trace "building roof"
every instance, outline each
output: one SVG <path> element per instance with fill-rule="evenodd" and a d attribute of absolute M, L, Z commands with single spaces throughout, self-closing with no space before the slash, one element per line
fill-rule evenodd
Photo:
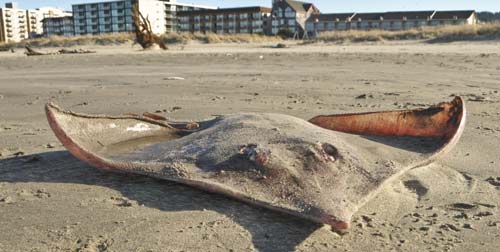
<path fill-rule="evenodd" d="M 444 19 L 467 19 L 471 17 L 475 12 L 474 10 L 466 10 L 462 11 L 437 11 L 433 17 L 433 19 L 441 20 Z"/>
<path fill-rule="evenodd" d="M 402 19 L 411 20 L 420 20 L 424 19 L 424 20 L 432 18 L 432 17 L 435 12 L 436 11 L 409 11 L 407 12 L 388 12 L 384 13 L 383 18 L 385 20 L 404 20 Z"/>
<path fill-rule="evenodd" d="M 356 13 L 352 19 L 353 20 L 357 21 L 358 20 L 381 20 L 383 17 L 385 13 Z"/>
<path fill-rule="evenodd" d="M 359 20 L 364 21 L 399 20 L 425 20 L 429 19 L 436 20 L 464 19 L 467 19 L 476 12 L 473 10 L 468 10 L 466 11 L 420 11 L 398 12 L 365 13 L 340 13 L 318 14 L 314 14 L 307 20 L 308 22 L 323 21 L 336 21 L 337 19 L 340 21 L 346 21 L 349 17 L 354 22 Z"/>
<path fill-rule="evenodd" d="M 248 7 L 230 8 L 208 9 L 197 10 L 187 11 L 183 11 L 177 12 L 177 16 L 185 16 L 198 15 L 219 14 L 241 13 L 258 12 L 262 12 L 271 13 L 272 9 L 267 7 L 255 6 L 253 7 Z"/>
<path fill-rule="evenodd" d="M 337 21 L 335 20 L 343 21 L 347 20 L 355 15 L 355 13 L 332 13 L 328 14 L 312 14 L 308 20 L 309 21 L 315 22 L 317 20 L 321 22 L 322 21 Z"/>
<path fill-rule="evenodd" d="M 65 20 L 69 20 L 73 21 L 73 17 L 71 16 L 60 16 L 56 17 L 45 17 L 42 21 L 42 22 L 57 21 Z"/>
<path fill-rule="evenodd" d="M 319 11 L 318 10 L 314 5 L 313 3 L 309 3 L 305 2 L 290 0 L 285 0 L 288 5 L 297 12 L 302 13 L 304 13 L 308 11 L 311 7 L 315 9 L 315 11 Z"/>

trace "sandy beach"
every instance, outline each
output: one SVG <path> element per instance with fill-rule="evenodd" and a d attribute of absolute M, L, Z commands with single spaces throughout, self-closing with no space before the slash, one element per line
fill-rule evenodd
<path fill-rule="evenodd" d="M 0 252 L 31 251 L 73 251 L 84 252 L 155 251 L 498 251 L 500 234 L 500 42 L 465 42 L 430 44 L 419 42 L 325 45 L 292 45 L 285 49 L 275 49 L 269 44 L 174 45 L 167 51 L 140 51 L 137 46 L 85 47 L 98 53 L 85 55 L 59 55 L 28 57 L 19 49 L 14 53 L 0 51 Z M 55 137 L 46 121 L 43 105 L 51 99 L 63 107 L 74 111 L 95 114 L 114 114 L 151 112 L 160 113 L 173 120 L 202 120 L 217 115 L 239 112 L 270 112 L 287 114 L 306 119 L 322 114 L 420 108 L 451 99 L 458 94 L 466 101 L 468 112 L 466 129 L 458 145 L 448 154 L 432 164 L 409 172 L 386 187 L 354 216 L 353 226 L 347 234 L 340 235 L 311 222 L 260 208 L 178 184 L 137 176 L 110 173 L 98 170 L 76 159 L 68 153 Z M 43 48 L 46 53 L 57 49 Z"/>

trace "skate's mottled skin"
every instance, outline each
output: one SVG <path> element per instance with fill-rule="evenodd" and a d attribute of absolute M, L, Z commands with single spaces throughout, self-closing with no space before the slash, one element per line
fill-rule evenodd
<path fill-rule="evenodd" d="M 49 123 L 58 138 L 73 155 L 97 167 L 112 171 L 136 173 L 190 185 L 208 191 L 223 194 L 253 204 L 299 216 L 316 222 L 328 224 L 338 230 L 348 229 L 353 214 L 366 202 L 389 180 L 397 177 L 409 169 L 428 164 L 438 156 L 450 150 L 457 142 L 464 129 L 466 112 L 463 102 L 458 96 L 452 102 L 439 104 L 423 110 L 378 112 L 323 116 L 319 116 L 307 121 L 289 115 L 257 113 L 238 113 L 196 123 L 181 123 L 169 122 L 160 116 L 148 114 L 141 116 L 91 116 L 65 111 L 50 102 L 46 108 Z"/>

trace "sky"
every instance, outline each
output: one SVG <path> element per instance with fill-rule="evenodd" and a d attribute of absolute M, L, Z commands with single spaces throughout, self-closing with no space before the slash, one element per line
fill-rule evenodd
<path fill-rule="evenodd" d="M 477 11 L 489 11 L 500 12 L 500 0 L 353 0 L 349 1 L 343 0 L 311 0 L 323 13 L 344 12 L 367 12 L 390 11 L 428 10 L 452 10 L 473 9 Z M 27 9 L 32 9 L 44 6 L 48 6 L 59 7 L 67 10 L 71 10 L 71 4 L 90 2 L 102 2 L 105 0 L 11 0 L 0 0 L 0 6 L 4 7 L 6 2 L 17 2 L 20 8 Z M 259 6 L 266 6 L 270 7 L 272 0 L 181 0 L 177 2 L 201 4 L 220 7 Z"/>

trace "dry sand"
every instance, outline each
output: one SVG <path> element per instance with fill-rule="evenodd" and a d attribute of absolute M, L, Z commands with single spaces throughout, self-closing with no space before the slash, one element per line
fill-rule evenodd
<path fill-rule="evenodd" d="M 265 45 L 201 45 L 175 46 L 168 52 L 141 52 L 131 46 L 86 48 L 98 50 L 96 55 L 69 55 L 26 57 L 21 53 L 0 52 L 0 251 L 141 251 L 437 251 L 497 251 L 500 246 L 500 151 L 500 43 L 477 42 L 473 43 L 431 44 L 418 43 L 361 45 L 294 45 L 287 49 L 273 49 Z M 307 119 L 319 114 L 423 107 L 441 101 L 449 101 L 454 94 L 464 96 L 468 107 L 468 121 L 463 138 L 454 150 L 436 163 L 411 171 L 391 184 L 357 213 L 351 231 L 341 236 L 315 224 L 180 185 L 138 176 L 120 175 L 99 171 L 73 158 L 57 141 L 46 122 L 42 106 L 51 98 L 66 108 L 87 113 L 160 112 L 175 120 L 202 119 L 215 115 L 244 111 L 284 113 Z"/>

